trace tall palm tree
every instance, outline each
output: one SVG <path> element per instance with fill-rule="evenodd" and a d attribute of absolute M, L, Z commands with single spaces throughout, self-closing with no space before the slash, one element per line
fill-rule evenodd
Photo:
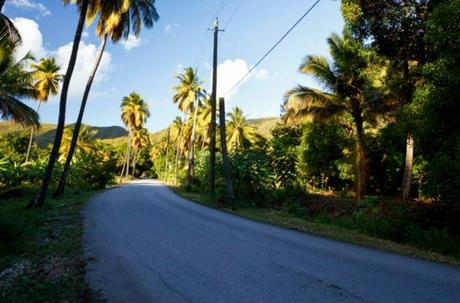
<path fill-rule="evenodd" d="M 159 17 L 155 7 L 155 0 L 119 0 L 117 1 L 109 1 L 101 2 L 99 6 L 94 6 L 88 13 L 89 21 L 96 17 L 95 16 L 99 15 L 99 19 L 96 28 L 96 34 L 100 37 L 101 42 L 96 61 L 88 79 L 81 103 L 78 117 L 75 124 L 74 135 L 69 153 L 56 191 L 54 196 L 62 196 L 65 188 L 67 174 L 70 167 L 84 113 L 92 84 L 104 52 L 109 36 L 114 44 L 122 38 L 126 39 L 129 37 L 131 25 L 136 37 L 140 35 L 142 23 L 147 28 L 153 27 L 154 22 L 158 21 Z"/>
<path fill-rule="evenodd" d="M 211 121 L 211 102 L 209 96 L 210 95 L 207 95 L 201 105 L 198 111 L 198 122 L 197 120 L 198 126 L 198 135 L 199 139 L 201 142 L 201 150 L 203 150 L 204 149 L 208 139 L 209 132 Z"/>
<path fill-rule="evenodd" d="M 188 113 L 193 112 L 192 130 L 191 133 L 189 155 L 189 164 L 187 176 L 188 182 L 191 182 L 193 171 L 194 149 L 195 133 L 197 114 L 200 99 L 205 95 L 202 85 L 203 82 L 198 79 L 196 71 L 193 68 L 189 67 L 184 69 L 184 72 L 177 75 L 176 77 L 179 81 L 179 85 L 174 87 L 175 94 L 173 98 L 173 102 L 178 104 L 179 109 L 184 113 L 184 123 L 186 122 Z M 176 150 L 175 173 L 175 181 L 177 181 L 177 174 L 180 151 L 180 146 L 182 142 L 182 135 L 184 126 L 183 124 L 178 143 L 178 149 Z"/>
<path fill-rule="evenodd" d="M 148 147 L 150 144 L 150 137 L 148 133 L 148 130 L 144 128 L 140 128 L 142 129 L 135 129 L 132 136 L 131 143 L 134 149 L 133 154 L 132 177 L 134 178 L 135 177 L 135 173 L 136 165 L 139 153 L 142 149 Z"/>
<path fill-rule="evenodd" d="M 5 38 L 0 41 L 0 115 L 1 119 L 9 120 L 13 120 L 24 125 L 28 125 L 39 126 L 39 115 L 31 108 L 23 103 L 20 99 L 33 97 L 35 92 L 32 82 L 32 73 L 24 68 L 33 58 L 29 53 L 17 62 L 14 56 L 15 45 Z"/>
<path fill-rule="evenodd" d="M 122 120 L 127 127 L 129 131 L 127 147 L 126 160 L 126 179 L 129 175 L 129 170 L 131 147 L 133 132 L 136 130 L 142 129 L 147 119 L 150 116 L 149 107 L 148 105 L 137 92 L 132 92 L 129 96 L 125 96 L 122 101 L 121 108 L 122 113 L 121 116 Z"/>
<path fill-rule="evenodd" d="M 238 107 L 234 107 L 233 111 L 227 114 L 228 117 L 227 124 L 228 131 L 227 136 L 227 143 L 228 147 L 232 152 L 243 151 L 248 149 L 257 137 L 255 131 L 255 127 L 249 124 L 241 109 Z"/>
<path fill-rule="evenodd" d="M 80 14 L 75 34 L 70 58 L 65 76 L 63 82 L 60 101 L 58 122 L 55 136 L 47 167 L 40 187 L 37 193 L 29 204 L 29 207 L 39 207 L 43 205 L 45 200 L 55 163 L 58 158 L 60 146 L 65 125 L 65 116 L 66 112 L 67 96 L 71 78 L 75 67 L 80 42 L 89 4 L 89 0 L 79 0 L 78 3 Z M 64 0 L 64 4 L 68 4 L 70 0 Z"/>
<path fill-rule="evenodd" d="M 36 92 L 37 107 L 36 112 L 39 113 L 40 107 L 42 103 L 47 101 L 50 95 L 57 95 L 59 87 L 59 82 L 61 82 L 63 78 L 63 75 L 59 74 L 60 67 L 56 63 L 54 58 L 42 58 L 39 64 L 33 64 L 32 67 L 33 71 L 34 85 Z M 32 127 L 25 162 L 28 162 L 29 157 L 33 139 L 35 128 L 36 127 Z"/>
<path fill-rule="evenodd" d="M 377 100 L 378 95 L 367 77 L 369 66 L 369 53 L 364 51 L 361 45 L 346 38 L 342 38 L 334 34 L 328 40 L 333 62 L 329 63 L 325 57 L 319 56 L 307 56 L 298 70 L 302 73 L 314 76 L 324 90 L 306 87 L 300 85 L 286 93 L 284 108 L 285 112 L 284 117 L 285 121 L 307 117 L 318 123 L 337 118 L 341 115 L 348 115 L 353 122 L 354 133 L 356 140 L 356 177 L 355 184 L 356 196 L 359 200 L 365 195 L 368 170 L 364 134 L 364 122 L 370 120 L 373 110 L 372 101 Z"/>
<path fill-rule="evenodd" d="M 19 32 L 12 21 L 6 16 L 2 13 L 2 9 L 4 5 L 5 1 L 6 0 L 0 0 L 0 41 L 7 40 L 12 43 L 12 44 L 17 45 L 21 43 L 21 37 Z"/>

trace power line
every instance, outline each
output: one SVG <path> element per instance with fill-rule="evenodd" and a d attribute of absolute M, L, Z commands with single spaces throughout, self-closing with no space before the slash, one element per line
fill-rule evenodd
<path fill-rule="evenodd" d="M 226 96 L 234 90 L 242 81 L 246 79 L 251 72 L 253 72 L 262 61 L 281 43 L 294 29 L 314 8 L 321 0 L 317 0 L 306 12 L 306 13 L 302 15 L 294 25 L 277 41 L 261 59 L 243 76 L 231 89 L 226 92 L 224 96 Z"/>
<path fill-rule="evenodd" d="M 226 24 L 223 28 L 226 29 L 228 28 L 228 24 L 229 25 L 236 14 L 241 6 L 242 2 L 242 0 L 240 0 L 232 13 L 229 18 Z"/>

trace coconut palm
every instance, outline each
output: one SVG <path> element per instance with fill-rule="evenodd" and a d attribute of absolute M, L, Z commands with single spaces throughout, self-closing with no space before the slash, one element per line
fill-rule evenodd
<path fill-rule="evenodd" d="M 356 138 L 356 196 L 359 200 L 365 194 L 367 177 L 368 172 L 364 138 L 364 121 L 370 118 L 373 110 L 372 103 L 378 95 L 366 76 L 369 65 L 368 56 L 361 46 L 337 35 L 332 35 L 328 40 L 331 54 L 334 61 L 330 64 L 325 57 L 317 56 L 307 56 L 298 70 L 302 73 L 314 76 L 324 90 L 306 87 L 300 85 L 286 93 L 284 108 L 285 112 L 284 118 L 287 122 L 301 118 L 310 118 L 313 122 L 320 123 L 345 115 L 349 116 L 353 122 L 354 134 Z"/>
<path fill-rule="evenodd" d="M 132 143 L 133 149 L 133 154 L 132 175 L 133 179 L 135 176 L 136 163 L 138 158 L 139 152 L 144 148 L 148 147 L 150 144 L 150 137 L 148 133 L 147 129 L 143 128 L 139 129 L 135 129 L 132 134 L 131 145 Z"/>
<path fill-rule="evenodd" d="M 249 124 L 241 109 L 238 107 L 234 107 L 233 111 L 227 114 L 228 118 L 227 123 L 227 141 L 228 149 L 233 152 L 242 151 L 247 150 L 256 139 L 255 127 Z"/>
<path fill-rule="evenodd" d="M 6 16 L 2 13 L 2 9 L 5 2 L 5 0 L 0 0 L 0 41 L 2 41 L 6 40 L 15 45 L 17 45 L 21 43 L 21 37 L 19 32 L 12 21 Z"/>
<path fill-rule="evenodd" d="M 189 142 L 189 163 L 187 177 L 188 184 L 191 183 L 193 172 L 194 152 L 195 134 L 197 115 L 200 99 L 206 95 L 202 87 L 203 82 L 198 79 L 196 70 L 190 67 L 184 69 L 184 72 L 176 76 L 180 84 L 174 87 L 175 94 L 173 98 L 173 102 L 178 105 L 180 111 L 184 112 L 184 123 L 186 122 L 188 113 L 193 111 L 193 117 L 190 141 Z M 176 152 L 175 171 L 175 179 L 177 182 L 177 174 L 180 151 L 180 146 L 182 142 L 182 131 L 180 134 L 178 142 L 178 147 Z M 183 130 L 185 125 L 181 126 Z"/>
<path fill-rule="evenodd" d="M 128 178 L 129 173 L 129 169 L 131 148 L 131 144 L 133 133 L 136 130 L 142 129 L 147 119 L 150 116 L 149 107 L 148 105 L 137 92 L 132 92 L 129 96 L 125 96 L 122 101 L 121 108 L 122 113 L 121 116 L 122 120 L 127 127 L 129 131 L 127 147 L 126 160 L 126 178 Z"/>
<path fill-rule="evenodd" d="M 17 61 L 14 56 L 14 52 L 15 46 L 9 41 L 5 39 L 0 42 L 0 115 L 1 119 L 9 120 L 13 120 L 24 125 L 31 125 L 38 126 L 39 122 L 38 114 L 28 106 L 23 103 L 20 99 L 33 97 L 35 92 L 32 82 L 32 73 L 24 68 L 33 58 L 29 53 L 23 58 Z"/>
<path fill-rule="evenodd" d="M 96 28 L 96 33 L 101 40 L 100 46 L 93 69 L 88 79 L 81 103 L 78 117 L 75 124 L 74 135 L 68 157 L 65 164 L 55 196 L 61 196 L 64 192 L 67 174 L 70 166 L 83 117 L 92 84 L 104 52 L 109 36 L 114 44 L 122 38 L 126 39 L 129 37 L 131 26 L 136 38 L 140 35 L 142 24 L 147 28 L 151 28 L 156 21 L 158 21 L 159 17 L 155 7 L 155 0 L 119 0 L 117 1 L 105 1 L 93 6 L 89 11 L 88 16 L 90 22 L 97 16 L 99 16 L 98 22 Z"/>
<path fill-rule="evenodd" d="M 86 154 L 90 152 L 95 148 L 94 144 L 97 131 L 92 129 L 88 126 L 82 125 L 77 143 L 76 151 Z M 63 137 L 60 149 L 60 156 L 58 161 L 62 163 L 66 160 L 68 152 L 69 152 L 71 144 L 73 131 L 75 126 L 69 126 L 64 129 Z"/>
<path fill-rule="evenodd" d="M 40 188 L 32 200 L 29 204 L 29 207 L 39 207 L 43 205 L 45 200 L 55 163 L 58 158 L 60 146 L 65 125 L 65 120 L 67 97 L 70 82 L 75 66 L 84 25 L 85 22 L 89 4 L 89 0 L 78 0 L 77 3 L 79 7 L 80 14 L 75 34 L 70 57 L 66 73 L 64 77 L 61 93 L 60 101 L 58 122 L 54 140 L 48 163 Z M 68 4 L 71 0 L 64 0 L 64 4 Z"/>
<path fill-rule="evenodd" d="M 59 87 L 59 83 L 63 80 L 63 75 L 59 74 L 60 67 L 56 63 L 54 58 L 42 58 L 38 64 L 33 64 L 32 67 L 33 71 L 34 87 L 36 91 L 35 99 L 37 100 L 37 107 L 36 112 L 39 113 L 40 107 L 42 103 L 47 101 L 50 95 L 57 95 Z M 33 139 L 35 128 L 36 127 L 32 127 L 25 162 L 28 162 L 29 157 Z"/>

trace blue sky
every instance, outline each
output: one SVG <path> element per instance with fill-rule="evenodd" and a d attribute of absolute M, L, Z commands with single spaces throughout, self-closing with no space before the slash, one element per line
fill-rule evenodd
<path fill-rule="evenodd" d="M 175 74 L 186 66 L 198 67 L 199 75 L 205 82 L 205 88 L 210 87 L 212 44 L 212 33 L 207 31 L 219 7 L 224 3 L 220 18 L 221 26 L 225 26 L 233 14 L 231 21 L 220 36 L 219 55 L 219 92 L 227 91 L 290 27 L 314 2 L 313 0 L 291 0 L 285 1 L 263 0 L 157 0 L 157 8 L 161 19 L 152 30 L 143 29 L 139 41 L 132 37 L 126 42 L 108 46 L 87 106 L 84 123 L 99 126 L 122 125 L 119 108 L 122 97 L 133 91 L 139 92 L 150 105 L 151 116 L 147 124 L 149 130 L 154 131 L 165 128 L 179 113 L 172 101 L 172 88 L 177 82 Z M 256 70 L 252 76 L 241 84 L 227 99 L 227 110 L 239 105 L 248 117 L 253 118 L 272 116 L 279 116 L 282 97 L 285 91 L 299 83 L 306 85 L 314 85 L 313 80 L 296 72 L 302 58 L 308 54 L 328 55 L 326 39 L 331 32 L 341 33 L 343 23 L 340 11 L 340 1 L 322 0 L 312 12 Z M 65 6 L 59 0 L 7 0 L 4 13 L 14 20 L 23 35 L 24 43 L 19 55 L 31 49 L 37 58 L 54 55 L 61 64 L 66 65 L 78 17 L 75 5 Z M 67 124 L 75 121 L 87 76 L 92 66 L 99 42 L 92 26 L 86 29 L 75 74 L 72 80 L 66 118 Z M 45 105 L 41 107 L 41 121 L 56 124 L 58 111 L 58 98 L 54 97 Z"/>

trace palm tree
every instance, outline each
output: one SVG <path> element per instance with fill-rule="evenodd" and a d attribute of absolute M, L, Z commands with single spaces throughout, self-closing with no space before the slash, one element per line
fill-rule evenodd
<path fill-rule="evenodd" d="M 99 14 L 99 18 L 96 29 L 97 35 L 101 38 L 101 42 L 95 64 L 87 82 L 76 123 L 75 122 L 74 136 L 68 156 L 60 180 L 55 196 L 62 196 L 65 188 L 67 174 L 70 166 L 83 117 L 92 84 L 104 52 L 108 38 L 109 36 L 114 44 L 118 42 L 122 37 L 126 39 L 129 37 L 131 24 L 136 37 L 140 36 L 141 27 L 142 23 L 147 28 L 153 27 L 154 22 L 158 21 L 159 16 L 154 5 L 156 0 L 129 0 L 124 1 L 109 1 L 101 2 L 98 6 L 94 6 L 88 13 L 89 21 Z"/>
<path fill-rule="evenodd" d="M 333 119 L 345 114 L 349 116 L 353 122 L 354 134 L 356 138 L 356 180 L 355 185 L 357 198 L 360 199 L 365 195 L 367 176 L 368 172 L 364 138 L 364 121 L 370 118 L 373 110 L 370 101 L 378 96 L 367 76 L 369 65 L 369 60 L 367 55 L 360 45 L 347 39 L 334 34 L 327 40 L 329 45 L 331 54 L 334 61 L 330 64 L 325 57 L 317 56 L 306 56 L 299 69 L 301 73 L 313 75 L 324 90 L 306 87 L 300 85 L 286 93 L 284 108 L 285 112 L 284 118 L 287 122 L 300 118 L 311 118 L 313 122 L 320 123 Z"/>
<path fill-rule="evenodd" d="M 202 104 L 198 111 L 198 135 L 199 139 L 201 142 L 201 150 L 203 150 L 207 142 L 208 138 L 211 121 L 211 102 L 209 96 L 207 95 L 202 103 Z"/>
<path fill-rule="evenodd" d="M 5 0 L 0 0 L 0 41 L 2 41 L 6 40 L 15 45 L 17 45 L 21 43 L 21 37 L 19 32 L 12 21 L 6 16 L 2 13 L 2 8 L 5 2 Z"/>
<path fill-rule="evenodd" d="M 24 68 L 33 58 L 30 53 L 20 60 L 16 62 L 14 55 L 15 46 L 8 40 L 4 39 L 0 41 L 0 118 L 6 120 L 13 120 L 24 125 L 30 125 L 39 126 L 39 119 L 38 114 L 31 108 L 20 101 L 20 99 L 33 97 L 35 92 L 32 83 L 32 73 Z"/>
<path fill-rule="evenodd" d="M 129 173 L 129 169 L 131 148 L 131 144 L 134 130 L 142 129 L 147 119 L 150 116 L 149 107 L 148 105 L 137 92 L 133 92 L 128 96 L 124 97 L 122 101 L 121 108 L 122 113 L 121 116 L 122 120 L 127 127 L 129 131 L 127 147 L 126 160 L 126 178 L 128 178 Z"/>
<path fill-rule="evenodd" d="M 80 13 L 79 19 L 75 34 L 70 58 L 65 76 L 63 82 L 60 101 L 58 122 L 55 136 L 47 167 L 39 190 L 29 204 L 29 207 L 39 207 L 43 205 L 45 200 L 55 163 L 58 158 L 60 146 L 65 125 L 65 120 L 67 97 L 70 82 L 76 62 L 79 46 L 89 4 L 89 0 L 79 0 L 78 2 Z M 70 0 L 64 0 L 64 4 L 68 4 Z"/>
<path fill-rule="evenodd" d="M 133 154 L 132 176 L 134 179 L 135 175 L 135 172 L 136 164 L 140 150 L 149 146 L 150 144 L 150 137 L 148 133 L 147 129 L 143 128 L 139 129 L 135 129 L 133 132 L 132 136 L 131 143 L 134 149 Z"/>
<path fill-rule="evenodd" d="M 243 151 L 249 148 L 256 138 L 255 127 L 249 124 L 241 109 L 239 107 L 235 107 L 232 112 L 231 112 L 226 115 L 230 118 L 227 121 L 228 134 L 227 135 L 227 143 L 228 147 L 232 152 Z"/>
<path fill-rule="evenodd" d="M 88 126 L 82 125 L 77 143 L 76 151 L 86 154 L 94 150 L 94 144 L 95 138 L 97 131 L 92 129 Z M 60 156 L 58 160 L 60 162 L 64 162 L 66 159 L 70 149 L 72 138 L 73 131 L 75 126 L 68 126 L 64 130 L 62 141 L 60 149 Z"/>
<path fill-rule="evenodd" d="M 39 64 L 32 64 L 33 73 L 33 77 L 35 82 L 34 87 L 36 91 L 36 96 L 35 98 L 38 102 L 36 112 L 39 113 L 40 107 L 42 103 L 47 101 L 50 95 L 57 95 L 59 87 L 59 82 L 63 80 L 63 75 L 58 74 L 60 67 L 56 63 L 54 58 L 42 58 Z M 32 127 L 25 162 L 28 162 L 29 157 L 33 139 L 35 127 Z"/>
<path fill-rule="evenodd" d="M 200 100 L 205 95 L 202 85 L 202 81 L 198 80 L 197 73 L 193 68 L 189 67 L 184 69 L 184 72 L 176 76 L 180 83 L 174 88 L 175 94 L 173 98 L 173 102 L 178 104 L 180 111 L 184 112 L 184 123 L 186 122 L 188 113 L 193 110 L 193 118 L 191 136 L 190 140 L 189 165 L 187 176 L 188 182 L 191 182 L 193 172 L 194 152 L 195 131 L 197 116 L 197 112 Z M 182 142 L 182 136 L 184 125 L 183 126 L 179 136 L 178 147 L 176 151 L 175 172 L 175 182 L 177 182 L 177 174 L 180 151 L 180 146 Z"/>

